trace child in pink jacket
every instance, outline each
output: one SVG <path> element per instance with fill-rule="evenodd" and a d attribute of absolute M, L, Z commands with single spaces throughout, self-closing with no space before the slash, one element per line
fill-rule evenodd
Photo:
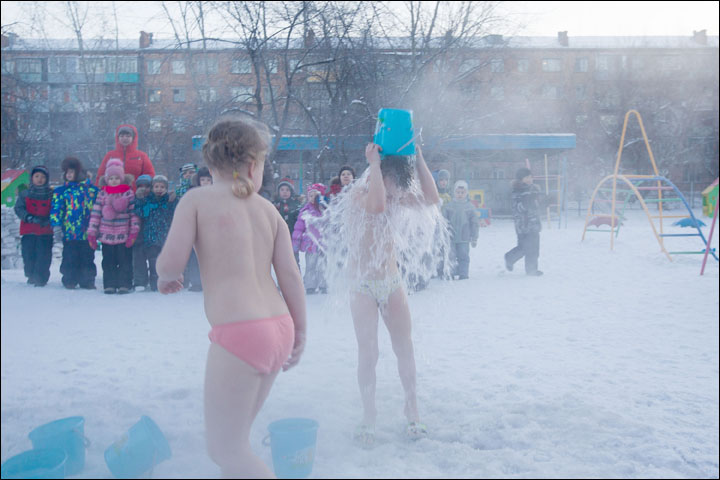
<path fill-rule="evenodd" d="M 327 289 L 325 278 L 325 256 L 322 250 L 320 220 L 327 206 L 323 198 L 326 189 L 322 183 L 314 183 L 308 189 L 307 202 L 300 210 L 292 235 L 293 252 L 305 252 L 305 272 L 303 281 L 307 294 L 322 293 L 326 293 Z"/>
<path fill-rule="evenodd" d="M 90 246 L 94 249 L 98 249 L 98 241 L 102 244 L 102 261 L 104 293 L 109 294 L 126 294 L 132 291 L 133 270 L 132 265 L 132 247 L 140 229 L 139 219 L 134 213 L 135 196 L 131 187 L 134 179 L 130 174 L 125 174 L 121 159 L 112 159 L 108 161 L 104 176 L 98 181 L 102 189 L 98 195 L 92 210 L 87 235 Z"/>

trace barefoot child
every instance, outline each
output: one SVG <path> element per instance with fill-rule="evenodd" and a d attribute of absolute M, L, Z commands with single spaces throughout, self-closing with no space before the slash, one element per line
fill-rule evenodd
<path fill-rule="evenodd" d="M 212 126 L 203 149 L 203 157 L 213 176 L 213 185 L 188 191 L 177 206 L 169 234 L 157 262 L 158 288 L 161 293 L 173 293 L 182 289 L 182 274 L 193 247 L 197 253 L 203 287 L 205 312 L 211 327 L 205 381 L 205 421 L 208 452 L 213 461 L 219 465 L 224 478 L 271 478 L 273 472 L 251 451 L 249 436 L 253 422 L 263 404 L 280 369 L 286 370 L 297 364 L 305 346 L 306 318 L 304 287 L 294 258 L 288 226 L 273 205 L 256 193 L 262 184 L 264 162 L 269 142 L 269 133 L 264 125 L 233 118 L 221 118 Z M 275 271 L 282 296 L 271 275 L 271 266 Z"/>
<path fill-rule="evenodd" d="M 369 166 L 366 188 L 352 188 L 352 202 L 375 219 L 366 223 L 363 236 L 359 241 L 360 254 L 350 259 L 348 271 L 356 280 L 351 289 L 350 305 L 358 344 L 358 380 L 364 412 L 362 421 L 355 433 L 355 439 L 365 446 L 371 446 L 374 442 L 375 423 L 377 414 L 375 403 L 376 375 L 375 370 L 379 355 L 378 346 L 378 310 L 382 316 L 389 333 L 398 364 L 398 369 L 405 396 L 404 411 L 407 421 L 406 433 L 411 438 L 418 438 L 427 434 L 427 428 L 420 422 L 416 398 L 416 370 L 411 332 L 411 318 L 403 279 L 398 267 L 393 236 L 388 233 L 399 210 L 405 208 L 435 208 L 440 201 L 435 183 L 418 147 L 416 169 L 421 191 L 414 193 L 409 189 L 413 179 L 413 167 L 409 156 L 386 155 L 381 161 L 379 146 L 375 144 L 368 144 L 365 153 Z M 383 229 L 379 235 L 376 226 L 370 225 L 374 221 L 380 222 Z M 366 261 L 373 258 L 377 261 Z"/>

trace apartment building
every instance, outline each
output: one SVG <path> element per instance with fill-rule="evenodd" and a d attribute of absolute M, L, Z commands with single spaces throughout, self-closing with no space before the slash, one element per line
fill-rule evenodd
<path fill-rule="evenodd" d="M 358 73 L 374 57 L 379 87 L 387 96 L 375 98 L 379 106 L 413 106 L 428 135 L 539 134 L 574 133 L 577 139 L 576 149 L 552 152 L 511 150 L 436 150 L 432 156 L 433 168 L 451 168 L 454 177 L 478 183 L 491 179 L 506 180 L 525 159 L 538 166 L 549 152 L 553 171 L 561 158 L 566 160 L 578 191 L 588 188 L 615 159 L 625 111 L 635 109 L 641 112 L 656 160 L 682 189 L 696 189 L 718 176 L 718 38 L 702 31 L 681 37 L 573 37 L 562 31 L 555 37 L 510 37 L 491 35 L 433 57 L 418 84 L 419 94 L 404 105 L 391 104 L 403 92 L 403 73 L 409 70 L 413 52 L 406 47 L 380 48 L 371 53 L 359 52 Z M 81 53 L 74 41 L 38 41 L 2 36 L 2 167 L 16 166 L 17 161 L 56 155 L 58 147 L 69 148 L 93 168 L 113 144 L 114 126 L 124 121 L 136 124 L 140 131 L 140 147 L 148 152 L 155 163 L 170 170 L 187 161 L 200 161 L 198 152 L 192 149 L 192 137 L 203 133 L 209 122 L 223 112 L 233 109 L 258 115 L 277 129 L 282 120 L 282 135 L 323 135 L 317 121 L 323 115 L 346 113 L 325 122 L 333 127 L 355 114 L 354 130 L 343 127 L 343 133 L 370 135 L 373 122 L 366 111 L 364 122 L 354 99 L 374 96 L 367 88 L 369 81 L 351 80 L 338 89 L 341 72 L 323 68 L 321 50 L 311 51 L 301 38 L 288 49 L 276 45 L 255 58 L 239 42 L 215 40 L 182 45 L 141 32 L 140 40 L 86 42 Z M 320 169 L 312 167 L 317 152 L 276 152 L 276 169 L 282 177 L 327 180 L 341 162 L 363 167 L 362 150 L 347 149 L 336 156 L 328 155 Z M 623 152 L 623 165 L 638 172 L 650 168 L 642 142 L 633 141 Z M 630 125 L 629 138 L 637 140 L 637 125 Z M 318 67 L 296 69 L 301 61 Z M 337 134 L 325 126 L 325 136 Z M 338 101 L 333 92 L 346 95 Z"/>

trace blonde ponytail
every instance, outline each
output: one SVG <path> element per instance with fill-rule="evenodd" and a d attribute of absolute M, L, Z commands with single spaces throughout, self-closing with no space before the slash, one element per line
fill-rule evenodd
<path fill-rule="evenodd" d="M 235 182 L 232 186 L 232 191 L 235 196 L 242 199 L 246 198 L 252 194 L 255 190 L 254 185 L 249 179 L 240 176 L 236 170 L 233 174 L 233 178 Z"/>

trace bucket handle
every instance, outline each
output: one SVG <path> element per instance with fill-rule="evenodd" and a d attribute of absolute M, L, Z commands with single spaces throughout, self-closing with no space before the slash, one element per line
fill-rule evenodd
<path fill-rule="evenodd" d="M 266 446 L 270 446 L 270 435 L 268 434 L 263 438 L 262 443 L 262 445 L 268 447 Z"/>

